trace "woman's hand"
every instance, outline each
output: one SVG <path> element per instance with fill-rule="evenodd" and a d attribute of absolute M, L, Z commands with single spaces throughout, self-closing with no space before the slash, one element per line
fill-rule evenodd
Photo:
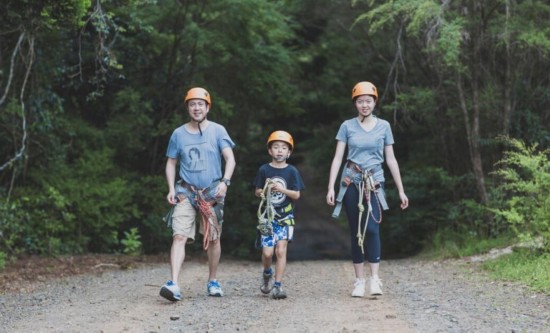
<path fill-rule="evenodd" d="M 335 193 L 334 189 L 329 189 L 326 196 L 326 201 L 328 205 L 333 206 L 334 206 L 335 203 L 334 202 Z"/>
<path fill-rule="evenodd" d="M 401 206 L 400 204 L 401 209 L 406 209 L 409 205 L 409 200 L 405 193 L 399 193 L 400 198 L 401 202 Z"/>

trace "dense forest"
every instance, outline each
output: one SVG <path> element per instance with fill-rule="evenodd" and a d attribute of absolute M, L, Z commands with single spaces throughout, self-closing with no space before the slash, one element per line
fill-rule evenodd
<path fill-rule="evenodd" d="M 4 0 L 0 5 L 0 269 L 4 261 L 24 254 L 111 253 L 154 253 L 168 250 L 171 234 L 161 219 L 168 209 L 164 171 L 166 149 L 171 132 L 188 119 L 182 97 L 193 86 L 205 87 L 212 94 L 212 109 L 208 118 L 224 125 L 236 144 L 237 167 L 228 196 L 224 232 L 224 252 L 247 257 L 253 250 L 257 204 L 251 184 L 259 165 L 267 160 L 265 143 L 270 131 L 283 129 L 293 134 L 297 149 L 290 161 L 308 176 L 304 196 L 317 197 L 318 210 L 327 210 L 324 200 L 337 129 L 343 120 L 355 117 L 350 90 L 357 81 L 372 81 L 381 92 L 376 114 L 391 123 L 396 143 L 394 147 L 411 207 L 405 212 L 399 211 L 397 194 L 389 178 L 387 186 L 392 209 L 383 218 L 383 244 L 395 255 L 409 254 L 441 242 L 504 237 L 537 244 L 546 253 L 550 248 L 550 6 L 547 1 L 497 0 L 397 0 L 393 1 L 327 0 L 281 1 L 252 0 Z"/>

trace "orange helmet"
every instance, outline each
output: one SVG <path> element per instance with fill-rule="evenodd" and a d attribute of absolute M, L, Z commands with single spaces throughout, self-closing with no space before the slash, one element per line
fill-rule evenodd
<path fill-rule="evenodd" d="M 191 99 L 200 99 L 205 100 L 211 107 L 211 100 L 210 95 L 207 90 L 203 88 L 197 87 L 190 89 L 187 93 L 184 99 L 184 103 L 186 103 Z"/>
<path fill-rule="evenodd" d="M 376 102 L 378 98 L 378 93 L 377 88 L 370 82 L 364 81 L 356 84 L 352 90 L 352 100 L 361 95 L 370 95 L 374 97 L 375 101 Z"/>
<path fill-rule="evenodd" d="M 294 144 L 292 136 L 287 132 L 285 131 L 279 130 L 272 133 L 271 134 L 268 139 L 267 142 L 268 148 L 272 142 L 275 141 L 281 141 L 286 143 L 289 144 L 291 152 L 293 150 Z"/>

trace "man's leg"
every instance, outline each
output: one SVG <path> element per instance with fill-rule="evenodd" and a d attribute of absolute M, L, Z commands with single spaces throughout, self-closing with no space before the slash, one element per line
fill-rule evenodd
<path fill-rule="evenodd" d="M 172 242 L 170 258 L 171 268 L 171 273 L 172 281 L 177 284 L 182 265 L 184 261 L 185 257 L 185 245 L 187 241 L 187 237 L 180 235 L 175 235 Z"/>
<path fill-rule="evenodd" d="M 217 270 L 219 263 L 221 255 L 221 244 L 220 239 L 215 240 L 217 241 L 212 241 L 209 245 L 207 252 L 209 267 L 209 280 L 215 280 L 217 275 Z"/>
<path fill-rule="evenodd" d="M 209 281 L 207 285 L 207 291 L 209 296 L 221 297 L 223 294 L 220 283 L 216 279 L 218 266 L 221 254 L 221 246 L 220 239 L 217 239 L 209 244 L 207 251 L 209 266 Z"/>
<path fill-rule="evenodd" d="M 160 293 L 161 296 L 171 301 L 177 301 L 181 300 L 182 296 L 181 291 L 178 284 L 179 273 L 184 260 L 185 254 L 185 246 L 187 237 L 180 235 L 174 235 L 172 244 L 170 256 L 171 274 L 172 280 L 167 281 L 167 283 L 161 288 Z"/>
<path fill-rule="evenodd" d="M 185 246 L 188 239 L 194 239 L 195 235 L 195 217 L 196 213 L 188 199 L 184 199 L 174 208 L 172 225 L 173 233 L 172 243 L 170 253 L 171 279 L 161 288 L 160 295 L 165 298 L 171 301 L 177 301 L 182 299 L 181 291 L 178 284 L 179 276 L 185 257 Z"/>

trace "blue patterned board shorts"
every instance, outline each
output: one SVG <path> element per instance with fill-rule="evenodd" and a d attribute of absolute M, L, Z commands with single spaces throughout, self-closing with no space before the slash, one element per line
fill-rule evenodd
<path fill-rule="evenodd" d="M 288 242 L 291 242 L 293 238 L 293 234 L 294 226 L 285 225 L 281 225 L 275 222 L 272 222 L 273 230 L 273 235 L 267 236 L 261 236 L 261 247 L 274 247 L 279 240 L 288 240 Z"/>

